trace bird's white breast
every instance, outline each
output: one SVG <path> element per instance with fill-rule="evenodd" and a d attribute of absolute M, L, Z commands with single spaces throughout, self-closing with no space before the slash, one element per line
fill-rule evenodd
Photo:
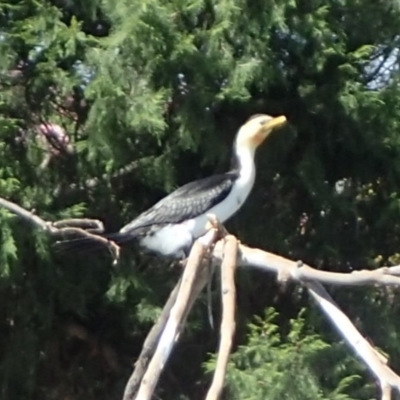
<path fill-rule="evenodd" d="M 236 181 L 234 183 L 231 191 L 227 197 L 224 200 L 213 207 L 204 214 L 186 222 L 194 238 L 197 238 L 206 232 L 206 225 L 208 221 L 207 214 L 212 214 L 216 216 L 220 222 L 224 222 L 239 210 L 247 198 L 253 186 L 255 177 L 255 172 L 253 168 L 249 171 L 243 171 Z"/>
<path fill-rule="evenodd" d="M 185 223 L 182 224 L 175 224 L 167 225 L 158 230 L 151 235 L 146 236 L 140 240 L 140 244 L 148 249 L 166 256 L 172 256 L 180 258 L 183 258 L 184 254 L 183 250 L 189 248 L 194 240 L 191 232 L 188 228 Z"/>

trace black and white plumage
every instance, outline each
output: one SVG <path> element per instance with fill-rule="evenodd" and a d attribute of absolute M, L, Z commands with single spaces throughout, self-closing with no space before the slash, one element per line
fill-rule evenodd
<path fill-rule="evenodd" d="M 220 222 L 224 222 L 237 212 L 247 198 L 254 184 L 255 176 L 255 168 L 254 157 L 256 149 L 269 135 L 273 130 L 286 122 L 286 118 L 282 116 L 274 118 L 267 115 L 254 115 L 239 130 L 235 140 L 234 149 L 235 168 L 228 172 L 201 179 L 187 184 L 177 189 L 126 225 L 117 233 L 103 235 L 119 244 L 124 244 L 136 239 L 142 247 L 167 257 L 181 258 L 188 254 L 194 241 L 206 232 L 207 214 L 214 214 Z M 70 250 L 98 247 L 102 244 L 88 238 L 83 238 L 60 242 L 62 248 Z"/>

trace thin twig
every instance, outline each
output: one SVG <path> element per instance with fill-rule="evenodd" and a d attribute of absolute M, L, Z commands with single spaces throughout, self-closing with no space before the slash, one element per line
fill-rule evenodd
<path fill-rule="evenodd" d="M 46 221 L 34 214 L 34 213 L 23 208 L 18 205 L 3 198 L 0 198 L 0 207 L 3 207 L 17 216 L 29 222 L 37 228 L 46 232 L 51 236 L 68 235 L 77 235 L 88 238 L 101 243 L 108 247 L 113 257 L 114 263 L 118 260 L 120 247 L 116 243 L 92 232 L 103 232 L 104 228 L 102 222 L 98 220 L 91 220 L 86 218 L 82 219 L 68 219 L 52 222 Z M 89 230 L 84 229 L 85 227 Z"/>
<path fill-rule="evenodd" d="M 38 228 L 48 232 L 52 234 L 53 230 L 51 224 L 42 219 L 31 212 L 19 206 L 18 205 L 3 198 L 0 198 L 0 206 L 8 210 L 14 214 L 24 219 Z"/>
<path fill-rule="evenodd" d="M 186 320 L 192 308 L 200 294 L 210 280 L 213 275 L 213 269 L 210 264 L 209 260 L 204 257 L 202 263 L 201 267 L 198 272 L 198 276 L 197 276 L 192 288 L 192 292 L 188 302 L 188 304 L 183 317 L 182 322 L 178 330 L 177 339 L 178 339 L 186 322 Z"/>
<path fill-rule="evenodd" d="M 83 218 L 83 219 L 72 218 L 68 219 L 64 219 L 52 223 L 52 225 L 58 229 L 66 227 L 78 227 L 92 233 L 100 233 L 104 232 L 104 228 L 103 223 L 99 220 Z"/>
<path fill-rule="evenodd" d="M 65 235 L 79 235 L 79 236 L 91 239 L 104 245 L 110 251 L 113 261 L 113 265 L 117 264 L 120 254 L 120 247 L 113 241 L 99 235 L 90 232 L 81 228 L 77 227 L 65 227 L 60 229 L 55 233 Z M 57 241 L 55 246 L 62 244 L 64 241 Z M 68 242 L 68 240 L 65 241 Z"/>
<path fill-rule="evenodd" d="M 221 291 L 223 310 L 220 337 L 220 342 L 216 367 L 212 384 L 207 395 L 206 400 L 218 400 L 222 392 L 226 370 L 232 345 L 233 338 L 235 330 L 235 302 L 236 298 L 235 281 L 235 273 L 237 262 L 238 244 L 237 239 L 230 235 L 225 237 L 224 256 L 221 268 Z"/>

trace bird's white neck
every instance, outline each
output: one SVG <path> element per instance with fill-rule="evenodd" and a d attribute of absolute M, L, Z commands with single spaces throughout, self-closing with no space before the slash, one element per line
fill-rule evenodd
<path fill-rule="evenodd" d="M 240 175 L 240 179 L 248 182 L 252 186 L 254 182 L 255 176 L 255 161 L 254 163 L 255 150 L 247 147 L 241 146 L 235 146 L 234 150 L 236 158 L 236 167 Z"/>

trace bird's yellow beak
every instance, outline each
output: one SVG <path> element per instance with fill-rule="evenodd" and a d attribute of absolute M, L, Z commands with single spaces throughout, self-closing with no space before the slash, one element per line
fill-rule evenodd
<path fill-rule="evenodd" d="M 281 126 L 286 123 L 287 120 L 285 116 L 279 116 L 268 120 L 263 124 L 259 127 L 258 133 L 256 133 L 252 139 L 252 145 L 256 148 L 264 142 L 264 141 L 269 135 L 273 130 Z"/>
<path fill-rule="evenodd" d="M 257 147 L 263 143 L 273 130 L 277 128 L 286 123 L 286 116 L 279 116 L 274 118 L 268 115 L 264 114 L 260 114 L 252 117 L 241 127 L 238 133 L 236 141 L 236 147 L 245 147 L 254 151 L 258 148 Z"/>
<path fill-rule="evenodd" d="M 278 116 L 266 122 L 262 127 L 262 131 L 264 132 L 268 131 L 268 132 L 286 123 L 287 120 L 285 116 Z"/>

